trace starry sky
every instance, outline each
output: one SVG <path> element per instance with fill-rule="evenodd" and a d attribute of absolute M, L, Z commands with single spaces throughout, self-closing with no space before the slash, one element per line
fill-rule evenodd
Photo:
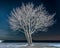
<path fill-rule="evenodd" d="M 9 28 L 8 17 L 10 13 L 13 8 L 20 7 L 22 3 L 26 3 L 25 4 L 29 2 L 33 2 L 35 6 L 37 6 L 41 4 L 42 2 L 46 8 L 47 11 L 51 14 L 55 13 L 56 11 L 56 14 L 54 18 L 55 20 L 56 18 L 56 23 L 52 26 L 49 28 L 47 32 L 39 32 L 32 34 L 35 36 L 47 36 L 54 35 L 52 36 L 57 35 L 55 36 L 60 35 L 60 0 L 0 0 L 0 35 L 1 37 L 5 37 L 9 36 L 10 38 L 10 36 L 17 37 L 18 36 L 19 37 L 24 36 L 24 34 L 18 31 L 14 32 Z"/>

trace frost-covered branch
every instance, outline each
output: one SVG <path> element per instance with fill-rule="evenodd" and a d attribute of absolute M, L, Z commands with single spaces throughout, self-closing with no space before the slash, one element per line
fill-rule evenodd
<path fill-rule="evenodd" d="M 43 5 L 44 4 L 38 5 L 40 6 L 35 7 L 33 3 L 29 3 L 25 5 L 23 3 L 22 6 L 15 9 L 13 9 L 13 12 L 12 10 L 10 15 L 12 16 L 9 17 L 9 21 L 11 29 L 15 30 L 19 30 L 17 29 L 21 28 L 26 32 L 33 33 L 37 30 L 35 29 L 39 29 L 40 31 L 44 31 L 50 26 L 54 24 L 55 20 L 53 19 L 55 15 L 55 13 L 51 15 L 48 13 Z"/>

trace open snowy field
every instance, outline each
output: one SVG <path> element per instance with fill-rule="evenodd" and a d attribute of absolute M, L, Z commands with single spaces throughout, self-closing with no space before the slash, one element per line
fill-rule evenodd
<path fill-rule="evenodd" d="M 26 45 L 26 43 L 0 43 L 0 48 L 24 48 Z M 36 48 L 60 48 L 60 43 L 34 43 L 36 46 Z M 34 46 L 33 48 L 35 48 Z M 28 47 L 27 46 L 27 48 L 28 48 Z M 32 47 L 31 46 L 31 48 L 32 48 Z"/>

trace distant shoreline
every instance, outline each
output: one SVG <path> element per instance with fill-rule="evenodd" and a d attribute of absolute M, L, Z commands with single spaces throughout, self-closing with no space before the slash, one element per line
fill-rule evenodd
<path fill-rule="evenodd" d="M 34 41 L 33 39 L 33 42 L 40 43 L 60 43 L 60 41 L 58 40 L 38 40 Z M 28 41 L 24 40 L 5 40 L 1 43 L 22 43 L 20 42 L 25 43 Z"/>

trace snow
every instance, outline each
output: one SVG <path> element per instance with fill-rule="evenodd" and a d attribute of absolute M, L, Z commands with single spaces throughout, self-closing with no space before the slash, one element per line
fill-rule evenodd
<path fill-rule="evenodd" d="M 4 41 L 2 40 L 0 40 L 0 43 Z"/>
<path fill-rule="evenodd" d="M 25 43 L 0 43 L 0 48 L 22 48 L 26 47 L 27 44 Z M 33 47 L 30 48 L 58 48 L 59 47 L 60 48 L 60 43 L 35 43 L 33 44 L 37 46 Z M 27 46 L 27 48 L 28 48 L 28 47 Z"/>

